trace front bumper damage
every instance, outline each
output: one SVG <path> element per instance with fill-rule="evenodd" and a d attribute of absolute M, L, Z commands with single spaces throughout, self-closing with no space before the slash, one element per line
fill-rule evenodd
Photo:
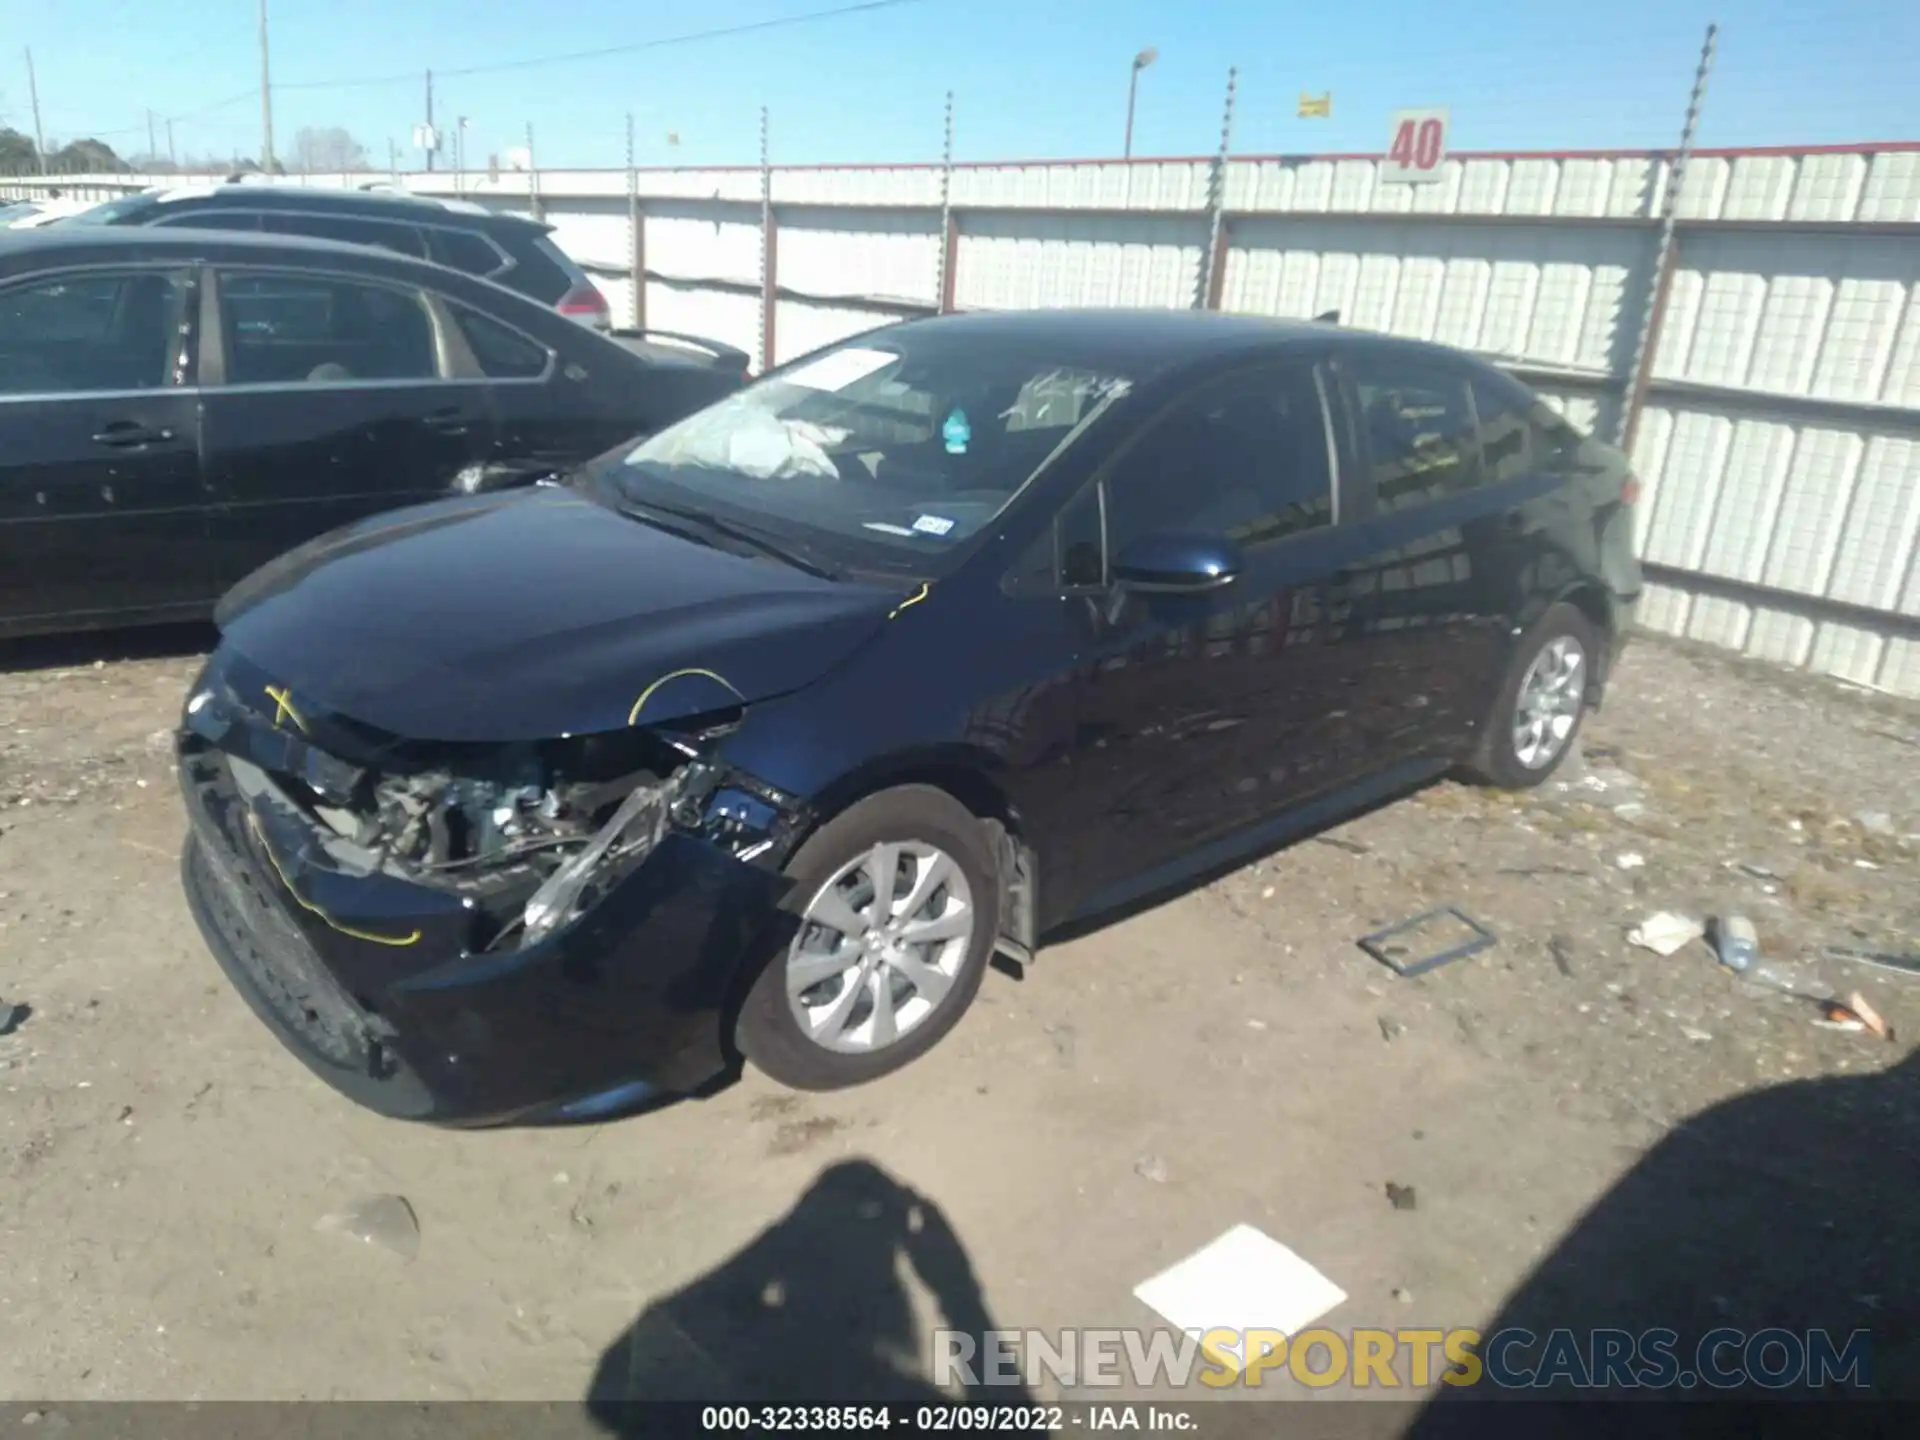
<path fill-rule="evenodd" d="M 738 775 L 682 738 L 683 765 L 603 810 L 598 827 L 535 857 L 411 867 L 342 838 L 338 816 L 378 773 L 378 747 L 344 755 L 314 737 L 333 737 L 330 718 L 299 714 L 244 664 L 217 656 L 195 688 L 178 739 L 179 774 L 191 826 L 181 864 L 191 911 L 220 964 L 262 1021 L 317 1074 L 356 1102 L 387 1115 L 459 1126 L 561 1120 L 605 1114 L 653 1096 L 692 1092 L 730 1068 L 729 1018 L 759 958 L 782 946 L 793 930 L 780 866 L 804 821 L 803 807 Z"/>

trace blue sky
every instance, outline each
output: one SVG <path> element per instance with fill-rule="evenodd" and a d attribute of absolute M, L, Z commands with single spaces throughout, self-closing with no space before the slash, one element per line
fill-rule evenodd
<path fill-rule="evenodd" d="M 531 122 L 542 167 L 621 164 L 623 114 L 635 112 L 642 163 L 750 163 L 757 158 L 759 106 L 769 106 L 775 162 L 900 162 L 938 159 L 943 93 L 956 92 L 956 158 L 970 161 L 1119 154 L 1131 56 L 1151 43 L 1161 56 L 1140 80 L 1135 155 L 1210 153 L 1217 143 L 1226 70 L 1239 66 L 1237 152 L 1381 151 L 1393 107 L 1449 105 L 1454 149 L 1650 148 L 1676 138 L 1704 25 L 1717 18 L 1722 34 L 1700 134 L 1703 145 L 1793 144 L 1920 137 L 1920 2 L 1856 0 L 1826 8 L 1783 0 L 1614 0 L 1577 9 L 1511 0 L 1362 0 L 1297 7 L 1261 0 L 931 0 L 805 25 L 609 57 L 462 77 L 446 73 L 828 9 L 834 0 L 270 0 L 278 149 L 303 125 L 344 125 L 383 166 L 390 137 L 403 145 L 423 109 L 421 71 L 436 69 L 436 117 L 469 116 L 469 160 L 515 145 Z M 144 150 L 147 112 L 173 117 L 183 151 L 255 154 L 259 130 L 255 0 L 189 0 L 171 15 L 150 0 L 0 0 L 10 52 L 0 56 L 0 120 L 26 130 L 31 124 L 21 45 L 32 46 L 49 139 L 105 132 L 118 149 Z M 1297 119 L 1299 94 L 1332 91 L 1331 120 Z M 406 77 L 348 87 L 311 83 Z"/>

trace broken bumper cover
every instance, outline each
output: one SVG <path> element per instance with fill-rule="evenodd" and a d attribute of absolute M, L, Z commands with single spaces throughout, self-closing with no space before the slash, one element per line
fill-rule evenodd
<path fill-rule="evenodd" d="M 724 1027 L 747 961 L 781 940 L 783 879 L 692 835 L 672 831 L 589 911 L 541 943 L 491 953 L 472 950 L 476 917 L 463 897 L 384 874 L 348 875 L 330 861 L 300 818 L 241 793 L 221 752 L 182 743 L 179 772 L 191 826 L 182 863 L 184 885 L 195 920 L 220 964 L 259 1016 L 307 1066 L 352 1100 L 389 1116 L 458 1125 L 570 1119 L 604 1112 L 653 1094 L 686 1094 L 725 1072 L 731 1061 Z"/>

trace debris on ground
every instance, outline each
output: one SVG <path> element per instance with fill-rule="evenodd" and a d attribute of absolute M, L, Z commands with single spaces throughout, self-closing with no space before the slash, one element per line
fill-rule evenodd
<path fill-rule="evenodd" d="M 1870 951 L 1840 946 L 1828 946 L 1826 952 L 1830 957 L 1920 977 L 1920 952 L 1895 953 Z"/>
<path fill-rule="evenodd" d="M 1549 938 L 1548 947 L 1549 953 L 1557 970 L 1564 978 L 1574 979 L 1573 971 L 1570 962 L 1571 942 L 1565 935 L 1555 934 Z"/>
<path fill-rule="evenodd" d="M 1361 842 L 1325 835 L 1312 837 L 1314 842 L 1341 850 L 1354 855 L 1364 856 L 1371 853 L 1371 847 Z"/>
<path fill-rule="evenodd" d="M 1361 938 L 1357 943 L 1365 952 L 1403 977 L 1416 976 L 1476 953 L 1498 943 L 1495 934 L 1454 906 L 1440 906 Z M 1424 947 L 1416 937 L 1422 933 L 1429 937 Z"/>
<path fill-rule="evenodd" d="M 1416 1188 L 1411 1185 L 1402 1185 L 1392 1181 L 1387 1181 L 1384 1188 L 1387 1199 L 1395 1210 L 1412 1211 L 1417 1210 L 1417 1197 Z"/>
<path fill-rule="evenodd" d="M 355 1202 L 343 1210 L 323 1216 L 315 1225 L 316 1230 L 342 1234 L 389 1251 L 409 1261 L 417 1256 L 420 1243 L 419 1223 L 411 1204 L 405 1197 L 394 1194 L 378 1194 Z"/>
<path fill-rule="evenodd" d="M 1845 1006 L 1838 1002 L 1830 1001 L 1823 1004 L 1821 1017 L 1813 1023 L 1820 1028 L 1844 1032 L 1861 1033 L 1868 1027 Z"/>
<path fill-rule="evenodd" d="M 1885 1021 L 1858 991 L 1849 994 L 1845 1003 L 1846 1008 L 1871 1032 L 1883 1040 L 1892 1041 L 1894 1037 L 1892 1030 Z"/>
<path fill-rule="evenodd" d="M 1619 869 L 1627 871 L 1643 868 L 1646 863 L 1645 857 L 1637 852 L 1624 852 L 1616 857 L 1616 864 Z"/>
<path fill-rule="evenodd" d="M 32 1013 L 31 1007 L 25 1004 L 13 1004 L 0 999 L 0 1038 L 12 1034 L 21 1026 Z"/>
<path fill-rule="evenodd" d="M 1759 957 L 1758 931 L 1746 917 L 1736 914 L 1717 918 L 1713 926 L 1713 944 L 1720 962 L 1734 972 L 1746 972 Z"/>
<path fill-rule="evenodd" d="M 1072 1067 L 1075 1061 L 1076 1030 L 1071 1024 L 1059 1023 L 1046 1027 L 1058 1060 L 1063 1066 Z"/>
<path fill-rule="evenodd" d="M 1682 1036 L 1692 1042 L 1710 1042 L 1713 1038 L 1712 1033 L 1692 1026 L 1682 1025 L 1680 1029 Z"/>
<path fill-rule="evenodd" d="M 1169 1172 L 1163 1160 L 1156 1156 L 1148 1155 L 1137 1161 L 1134 1168 L 1141 1177 L 1155 1183 L 1166 1183 L 1169 1178 Z"/>
<path fill-rule="evenodd" d="M 1671 912 L 1658 912 L 1649 916 L 1629 932 L 1627 938 L 1635 946 L 1650 950 L 1664 957 L 1672 955 L 1680 949 L 1705 935 L 1706 927 L 1700 921 Z"/>
<path fill-rule="evenodd" d="M 1405 1033 L 1405 1026 L 1399 1021 L 1390 1016 L 1383 1015 L 1378 1018 L 1378 1023 L 1383 1039 L 1390 1043 Z"/>
<path fill-rule="evenodd" d="M 1885 837 L 1893 837 L 1898 833 L 1890 815 L 1886 812 L 1869 811 L 1860 813 L 1855 816 L 1855 822 L 1863 831 Z"/>
<path fill-rule="evenodd" d="M 1396 1287 L 1391 1291 L 1392 1298 L 1399 1303 L 1409 1305 L 1413 1303 L 1414 1298 L 1411 1291 L 1403 1287 Z"/>

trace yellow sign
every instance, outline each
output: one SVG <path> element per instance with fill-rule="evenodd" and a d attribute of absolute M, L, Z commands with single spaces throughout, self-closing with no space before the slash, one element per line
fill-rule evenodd
<path fill-rule="evenodd" d="M 1303 93 L 1299 97 L 1298 108 L 1298 118 L 1331 118 L 1331 91 L 1316 97 Z"/>

